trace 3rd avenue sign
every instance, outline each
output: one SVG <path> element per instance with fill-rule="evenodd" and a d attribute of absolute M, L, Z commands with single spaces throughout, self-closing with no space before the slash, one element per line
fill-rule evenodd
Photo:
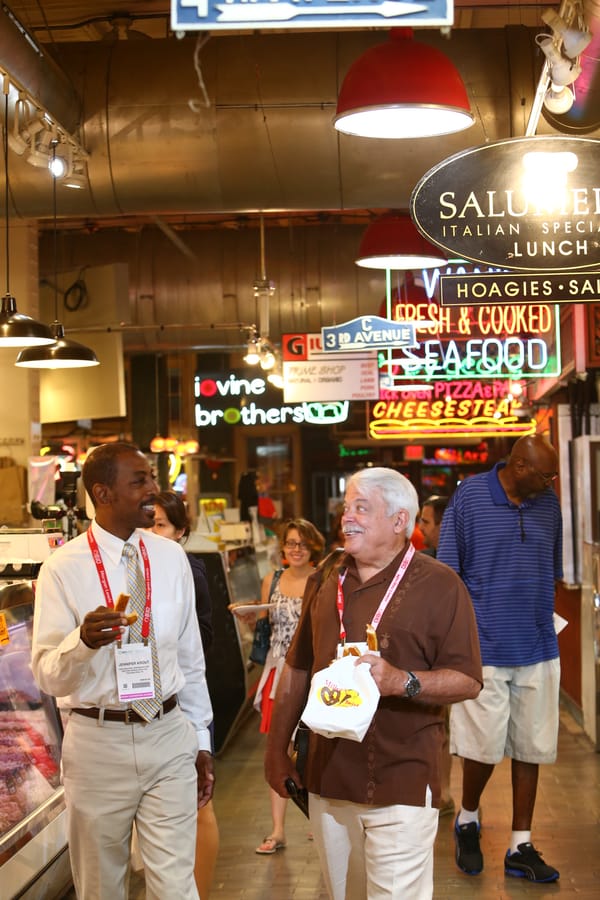
<path fill-rule="evenodd" d="M 528 272 L 598 269 L 600 265 L 600 141 L 584 138 L 542 136 L 513 139 L 470 149 L 446 159 L 426 173 L 414 189 L 411 199 L 411 216 L 423 235 L 448 253 L 477 263 Z"/>

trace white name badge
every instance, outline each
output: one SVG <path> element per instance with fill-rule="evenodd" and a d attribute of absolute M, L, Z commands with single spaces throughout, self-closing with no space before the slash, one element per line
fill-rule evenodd
<path fill-rule="evenodd" d="M 155 694 L 151 652 L 150 647 L 141 643 L 132 643 L 124 646 L 115 648 L 115 657 L 116 673 L 119 697 L 120 702 L 129 702 L 137 700 L 154 698 Z"/>

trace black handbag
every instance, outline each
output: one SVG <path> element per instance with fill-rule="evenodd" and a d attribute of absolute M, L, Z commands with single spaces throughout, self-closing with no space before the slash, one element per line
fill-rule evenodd
<path fill-rule="evenodd" d="M 271 628 L 268 615 L 257 619 L 254 632 L 252 647 L 249 655 L 249 660 L 263 666 L 266 660 L 270 644 Z M 270 600 L 283 570 L 277 570 L 273 575 L 269 593 L 269 600 Z"/>
<path fill-rule="evenodd" d="M 270 644 L 271 629 L 268 616 L 263 617 L 256 620 L 252 646 L 249 656 L 250 660 L 260 665 L 264 665 L 268 652 Z"/>

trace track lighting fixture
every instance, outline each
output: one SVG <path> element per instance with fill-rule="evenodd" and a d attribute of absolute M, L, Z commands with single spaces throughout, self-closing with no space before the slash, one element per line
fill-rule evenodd
<path fill-rule="evenodd" d="M 581 73 L 581 67 L 577 58 L 570 59 L 562 54 L 552 38 L 547 35 L 537 35 L 536 42 L 546 57 L 548 64 L 551 81 L 556 85 L 563 86 L 573 84 Z"/>
<path fill-rule="evenodd" d="M 555 40 L 560 43 L 562 51 L 566 57 L 572 60 L 579 56 L 586 48 L 592 40 L 592 33 L 584 27 L 580 29 L 568 26 L 562 17 L 553 9 L 547 9 L 542 13 L 541 18 L 553 31 Z"/>
<path fill-rule="evenodd" d="M 53 211 L 54 263 L 54 295 L 55 319 L 50 328 L 54 342 L 44 346 L 30 347 L 22 350 L 18 355 L 15 363 L 18 367 L 43 369 L 78 368 L 97 366 L 99 362 L 93 350 L 77 342 L 65 338 L 64 328 L 58 319 L 57 253 L 57 218 L 56 195 L 56 178 L 53 178 Z M 56 162 L 56 140 L 52 144 L 52 160 Z"/>
<path fill-rule="evenodd" d="M 53 343 L 53 336 L 47 326 L 26 315 L 18 313 L 15 299 L 10 292 L 9 214 L 9 193 L 10 187 L 8 167 L 8 109 L 9 79 L 6 75 L 3 80 L 4 102 L 4 127 L 3 131 L 4 167 L 4 183 L 5 195 L 4 200 L 5 236 L 6 293 L 2 299 L 2 304 L 0 312 L 0 347 L 29 347 Z"/>

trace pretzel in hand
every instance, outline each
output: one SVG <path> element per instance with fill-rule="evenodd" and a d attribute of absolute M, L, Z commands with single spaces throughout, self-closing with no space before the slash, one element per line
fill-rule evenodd
<path fill-rule="evenodd" d="M 378 641 L 376 631 L 372 624 L 366 624 L 366 639 L 368 650 L 371 652 L 378 652 Z"/>
<path fill-rule="evenodd" d="M 136 622 L 138 618 L 137 613 L 133 611 L 127 614 L 125 611 L 130 599 L 130 595 L 124 593 L 120 593 L 114 607 L 115 611 L 119 613 L 127 619 L 127 624 L 130 626 Z"/>

